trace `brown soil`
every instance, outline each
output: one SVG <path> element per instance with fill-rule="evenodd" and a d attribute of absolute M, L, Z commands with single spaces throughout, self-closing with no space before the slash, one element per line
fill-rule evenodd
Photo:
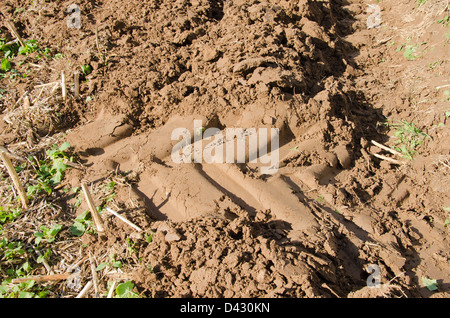
<path fill-rule="evenodd" d="M 21 129 L 2 120 L 0 143 L 25 155 L 24 140 L 32 147 L 55 133 L 65 132 L 60 141 L 69 141 L 87 170 L 70 169 L 67 173 L 68 186 L 77 187 L 83 179 L 99 188 L 106 179 L 121 180 L 111 206 L 146 231 L 154 233 L 152 243 L 119 220 L 104 213 L 107 231 L 104 236 L 85 234 L 76 242 L 86 244 L 83 256 L 91 252 L 98 263 L 106 261 L 111 253 L 128 260 L 127 271 L 119 277 L 102 276 L 100 290 L 105 292 L 108 280 L 132 279 L 142 296 L 164 297 L 449 297 L 449 262 L 448 228 L 443 223 L 450 217 L 444 207 L 450 207 L 450 143 L 448 122 L 449 100 L 445 93 L 449 75 L 448 26 L 435 22 L 449 14 L 446 1 L 429 1 L 418 7 L 417 1 L 381 2 L 381 27 L 367 29 L 368 15 L 366 1 L 209 1 L 205 0 L 175 1 L 78 1 L 81 11 L 81 29 L 66 27 L 68 1 L 56 2 L 5 0 L 0 7 L 3 16 L 13 21 L 24 38 L 32 39 L 65 55 L 63 59 L 45 61 L 12 84 L 3 78 L 2 119 L 17 110 L 16 101 L 27 91 L 34 97 L 42 90 L 34 85 L 58 81 L 63 70 L 68 78 L 69 100 L 51 99 L 60 114 L 57 122 L 32 123 Z M 275 127 L 280 129 L 280 164 L 277 174 L 261 177 L 256 166 L 241 164 L 173 164 L 170 154 L 177 141 L 171 141 L 171 132 L 180 126 L 192 130 L 198 118 L 206 128 Z M 371 140 L 395 148 L 395 129 L 382 123 L 410 122 L 429 135 L 417 149 L 413 160 L 399 158 L 372 144 Z M 81 99 L 73 99 L 72 75 L 87 63 L 94 69 L 81 84 Z M 369 264 L 380 265 L 383 289 L 366 289 Z M 438 280 L 438 291 L 430 291 L 421 284 L 423 276 Z M 402 166 L 374 157 L 374 152 L 406 162 Z M 74 215 L 63 209 L 57 218 L 73 219 Z M 60 296 L 76 293 L 65 286 Z M 408 59 L 405 51 L 414 47 L 413 58 Z M 90 270 L 86 267 L 83 282 L 89 280 Z M 88 209 L 84 201 L 75 213 Z M 128 252 L 131 243 L 136 252 Z"/>

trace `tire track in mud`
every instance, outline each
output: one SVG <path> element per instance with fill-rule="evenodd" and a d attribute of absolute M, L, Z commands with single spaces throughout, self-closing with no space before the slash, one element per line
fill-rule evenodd
<path fill-rule="evenodd" d="M 219 163 L 215 164 L 201 163 L 185 163 L 175 164 L 170 158 L 173 142 L 167 138 L 173 129 L 180 126 L 193 127 L 192 123 L 187 120 L 174 120 L 145 137 L 141 135 L 130 137 L 124 134 L 113 137 L 108 133 L 108 142 L 102 137 L 93 143 L 85 143 L 81 140 L 86 148 L 82 153 L 92 154 L 88 158 L 99 168 L 104 167 L 105 162 L 112 162 L 123 171 L 135 168 L 138 162 L 146 162 L 149 166 L 144 166 L 140 176 L 140 180 L 136 186 L 137 191 L 149 206 L 151 211 L 160 219 L 169 219 L 175 221 L 182 221 L 208 214 L 215 210 L 218 202 L 225 196 L 229 197 L 233 203 L 250 212 L 267 209 L 271 210 L 276 218 L 288 223 L 291 230 L 306 230 L 317 225 L 309 208 L 294 195 L 289 184 L 284 181 L 282 172 L 264 178 L 256 172 L 256 177 L 245 175 L 241 169 L 250 169 L 244 164 Z M 80 141 L 79 136 L 89 136 L 88 130 L 105 131 L 105 127 L 97 127 L 94 121 L 90 126 L 83 127 L 68 139 L 75 144 Z M 321 178 L 320 171 L 314 174 L 308 170 L 304 173 L 315 180 Z M 274 149 L 285 156 L 289 145 L 285 144 L 281 149 Z M 100 121 L 97 125 L 110 124 L 115 120 Z M 270 149 L 270 140 L 261 148 Z M 223 144 L 235 143 L 234 139 Z M 91 149 L 103 149 L 96 153 Z"/>

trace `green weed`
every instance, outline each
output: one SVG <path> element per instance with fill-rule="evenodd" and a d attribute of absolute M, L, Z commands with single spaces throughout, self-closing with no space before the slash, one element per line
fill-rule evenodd
<path fill-rule="evenodd" d="M 37 167 L 33 165 L 37 177 L 36 180 L 37 184 L 29 186 L 27 190 L 27 195 L 30 197 L 44 193 L 51 195 L 55 186 L 60 183 L 64 176 L 64 172 L 67 168 L 67 165 L 63 162 L 66 160 L 72 161 L 74 157 L 70 157 L 65 151 L 71 146 L 67 141 L 58 148 L 55 144 L 52 149 L 46 151 L 46 156 L 45 160 L 40 160 Z"/>
<path fill-rule="evenodd" d="M 61 53 L 56 53 L 53 57 L 53 59 L 57 60 L 60 59 L 64 58 L 65 56 Z"/>
<path fill-rule="evenodd" d="M 116 196 L 115 187 L 116 183 L 114 181 L 110 181 L 105 187 L 104 185 L 104 190 L 106 193 L 103 200 L 104 200 L 105 204 L 111 202 L 114 198 Z"/>
<path fill-rule="evenodd" d="M 89 211 L 85 211 L 77 217 L 76 218 L 74 223 L 70 228 L 72 235 L 78 236 L 79 237 L 86 233 L 92 234 L 95 233 L 95 229 L 91 215 Z"/>
<path fill-rule="evenodd" d="M 145 240 L 147 243 L 151 243 L 153 239 L 153 232 L 150 231 L 150 233 L 144 233 Z"/>
<path fill-rule="evenodd" d="M 39 256 L 36 261 L 36 262 L 40 264 L 43 263 L 44 260 L 47 260 L 48 261 L 53 254 L 52 250 L 51 250 L 47 248 L 45 253 L 44 254 Z"/>
<path fill-rule="evenodd" d="M 131 240 L 132 239 L 127 238 L 126 240 L 127 246 L 127 252 L 131 254 L 135 254 L 139 251 L 136 248 L 136 243 Z"/>
<path fill-rule="evenodd" d="M 17 55 L 30 56 L 30 54 L 35 53 L 34 58 L 39 59 L 43 56 L 49 59 L 52 59 L 52 52 L 50 48 L 43 48 L 39 47 L 37 40 L 32 39 L 25 41 L 24 46 L 21 46 L 17 43 L 7 43 L 5 39 L 0 39 L 0 52 L 3 56 L 0 66 L 0 78 L 6 78 L 8 72 L 10 79 L 14 80 L 18 77 L 27 77 L 26 71 L 22 74 L 17 70 L 13 69 L 12 66 L 11 59 L 15 58 Z M 21 66 L 25 61 L 21 61 L 16 64 Z"/>
<path fill-rule="evenodd" d="M 22 242 L 9 242 L 7 238 L 2 238 L 2 240 L 0 240 L 0 251 L 2 252 L 3 256 L 0 260 L 3 258 L 6 260 L 12 260 L 17 257 L 24 254 L 25 252 L 21 243 Z"/>
<path fill-rule="evenodd" d="M 445 26 L 450 26 L 450 19 L 449 15 L 445 16 L 444 18 L 437 20 L 438 25 L 439 24 L 443 24 Z"/>
<path fill-rule="evenodd" d="M 82 65 L 81 67 L 82 71 L 85 76 L 89 75 L 92 71 L 92 67 L 89 65 Z"/>
<path fill-rule="evenodd" d="M 429 64 L 429 69 L 433 70 L 434 69 L 438 66 L 442 64 L 443 62 L 443 61 L 439 59 L 439 60 L 436 61 Z"/>
<path fill-rule="evenodd" d="M 110 257 L 110 262 L 105 262 L 98 265 L 96 269 L 97 271 L 101 271 L 102 270 L 106 267 L 116 268 L 120 268 L 123 266 L 121 261 L 117 261 L 114 254 L 111 254 Z"/>
<path fill-rule="evenodd" d="M 57 224 L 48 229 L 47 227 L 43 225 L 40 227 L 40 231 L 34 233 L 35 237 L 36 237 L 35 242 L 36 245 L 40 245 L 38 244 L 43 240 L 44 240 L 49 243 L 53 242 L 54 241 L 57 234 L 61 231 L 63 225 L 59 225 Z"/>
<path fill-rule="evenodd" d="M 19 208 L 6 208 L 2 206 L 0 206 L 0 224 L 3 224 L 7 222 L 14 221 L 19 215 L 21 211 Z"/>
<path fill-rule="evenodd" d="M 437 290 L 438 288 L 437 284 L 437 280 L 435 279 L 431 279 L 426 277 L 422 277 L 422 282 L 423 286 L 427 288 L 428 290 L 433 291 Z"/>
<path fill-rule="evenodd" d="M 394 141 L 398 146 L 394 147 L 394 149 L 402 153 L 404 158 L 411 160 L 413 160 L 413 156 L 415 155 L 417 147 L 421 145 L 425 138 L 431 138 L 429 135 L 423 132 L 419 129 L 411 122 L 403 121 L 397 124 L 386 124 L 395 130 L 393 135 L 398 139 Z"/>
<path fill-rule="evenodd" d="M 133 292 L 134 287 L 134 283 L 132 281 L 128 281 L 118 285 L 116 288 L 116 298 L 140 298 L 140 297 L 137 293 Z"/>
<path fill-rule="evenodd" d="M 12 67 L 10 62 L 7 58 L 3 58 L 0 65 L 0 69 L 5 72 L 6 72 L 10 71 Z"/>
<path fill-rule="evenodd" d="M 47 291 L 40 286 L 35 284 L 37 283 L 33 279 L 13 286 L 9 286 L 8 282 L 6 279 L 0 286 L 0 298 L 44 298 L 48 295 L 48 291 Z"/>
<path fill-rule="evenodd" d="M 25 46 L 23 46 L 19 47 L 18 52 L 19 54 L 24 55 L 28 55 L 38 50 L 38 47 L 37 40 L 28 40 L 25 42 Z"/>

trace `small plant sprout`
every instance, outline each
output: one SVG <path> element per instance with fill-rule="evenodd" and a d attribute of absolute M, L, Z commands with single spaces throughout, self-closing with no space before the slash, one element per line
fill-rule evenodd
<path fill-rule="evenodd" d="M 91 233 L 89 234 L 95 233 L 95 227 L 91 218 L 91 213 L 87 210 L 83 212 L 83 213 L 76 217 L 74 224 L 70 227 L 71 234 L 79 237 L 81 236 L 85 233 Z"/>
<path fill-rule="evenodd" d="M 116 298 L 138 298 L 140 297 L 137 293 L 133 292 L 134 287 L 134 283 L 132 281 L 128 281 L 117 285 L 116 290 Z"/>
<path fill-rule="evenodd" d="M 82 65 L 81 68 L 82 72 L 85 76 L 89 75 L 92 71 L 92 67 L 91 66 L 87 64 L 88 65 Z"/>
<path fill-rule="evenodd" d="M 19 216 L 20 212 L 21 212 L 19 208 L 9 208 L 2 206 L 0 206 L 0 224 L 3 224 L 7 222 L 13 221 Z"/>
<path fill-rule="evenodd" d="M 64 173 L 67 168 L 66 160 L 70 161 L 74 158 L 68 156 L 66 150 L 71 147 L 67 141 L 59 147 L 55 145 L 50 149 L 45 152 L 47 156 L 45 160 L 41 160 L 35 168 L 36 178 L 35 182 L 36 184 L 28 186 L 27 195 L 30 197 L 44 193 L 51 195 L 55 186 L 61 182 L 64 176 Z"/>
<path fill-rule="evenodd" d="M 12 67 L 10 62 L 7 58 L 3 58 L 1 62 L 1 66 L 0 69 L 5 72 L 10 71 Z"/>
<path fill-rule="evenodd" d="M 398 145 L 395 150 L 403 154 L 403 157 L 412 161 L 418 147 L 422 144 L 425 138 L 431 138 L 428 134 L 424 133 L 411 122 L 403 121 L 397 124 L 386 124 L 395 129 L 393 134 L 396 139 L 394 142 Z"/>
<path fill-rule="evenodd" d="M 100 271 L 107 267 L 114 268 L 120 268 L 123 266 L 122 262 L 115 259 L 115 255 L 113 254 L 110 255 L 110 260 L 109 262 L 105 262 L 100 264 L 96 267 L 96 271 Z"/>
<path fill-rule="evenodd" d="M 423 286 L 427 288 L 428 290 L 433 291 L 437 290 L 438 288 L 437 280 L 435 279 L 431 279 L 426 277 L 422 277 L 422 282 Z"/>
<path fill-rule="evenodd" d="M 27 40 L 25 43 L 25 45 L 20 47 L 18 51 L 19 54 L 23 55 L 27 55 L 32 53 L 38 50 L 38 45 L 36 40 Z"/>
<path fill-rule="evenodd" d="M 46 240 L 49 244 L 50 243 L 54 241 L 57 234 L 61 231 L 63 225 L 59 225 L 57 224 L 48 229 L 45 225 L 40 227 L 40 231 L 34 233 L 35 237 L 36 235 L 35 244 L 38 245 L 42 240 Z"/>

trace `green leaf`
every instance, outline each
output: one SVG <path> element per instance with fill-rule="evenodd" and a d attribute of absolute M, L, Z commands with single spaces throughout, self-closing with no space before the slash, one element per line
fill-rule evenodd
<path fill-rule="evenodd" d="M 88 210 L 85 211 L 79 215 L 77 216 L 75 220 L 79 222 L 84 222 L 91 219 L 90 211 Z"/>
<path fill-rule="evenodd" d="M 82 65 L 81 68 L 84 75 L 87 75 L 91 73 L 92 71 L 92 67 L 89 65 Z"/>
<path fill-rule="evenodd" d="M 29 290 L 31 288 L 35 285 L 35 280 L 31 279 L 27 281 L 24 284 L 24 288 L 25 290 Z"/>
<path fill-rule="evenodd" d="M 444 227 L 448 227 L 450 224 L 450 219 L 446 219 L 444 222 Z"/>
<path fill-rule="evenodd" d="M 37 298 L 44 298 L 48 295 L 48 291 L 40 291 L 37 296 Z"/>
<path fill-rule="evenodd" d="M 117 298 L 137 298 L 138 296 L 136 293 L 132 292 L 133 287 L 134 289 L 134 284 L 132 281 L 128 281 L 118 285 L 116 289 Z"/>
<path fill-rule="evenodd" d="M 109 263 L 102 263 L 98 265 L 96 269 L 96 271 L 100 271 L 104 269 L 108 264 Z"/>
<path fill-rule="evenodd" d="M 18 297 L 19 298 L 32 298 L 36 295 L 32 292 L 20 291 Z"/>
<path fill-rule="evenodd" d="M 27 260 L 21 267 L 24 271 L 28 273 L 29 272 L 30 272 L 32 268 L 29 262 Z"/>
<path fill-rule="evenodd" d="M 67 142 L 65 142 L 59 147 L 59 151 L 64 151 L 69 148 L 71 147 L 70 143 L 66 141 Z"/>
<path fill-rule="evenodd" d="M 430 279 L 426 277 L 422 277 L 422 284 L 426 287 L 431 291 L 434 291 L 438 289 L 437 286 L 437 280 L 433 279 Z"/>
<path fill-rule="evenodd" d="M 0 285 L 0 295 L 7 293 L 8 289 L 8 287 L 3 285 Z"/>
<path fill-rule="evenodd" d="M 52 158 L 57 157 L 57 155 L 59 152 L 59 150 L 57 149 L 50 149 L 46 151 L 46 153 L 48 157 L 54 159 Z"/>
<path fill-rule="evenodd" d="M 61 171 L 57 171 L 50 180 L 55 184 L 56 184 L 60 183 L 63 177 L 63 173 Z"/>
<path fill-rule="evenodd" d="M 72 235 L 78 236 L 79 237 L 83 235 L 86 229 L 84 225 L 81 223 L 77 221 L 75 221 L 75 222 L 70 228 Z"/>
<path fill-rule="evenodd" d="M 122 265 L 121 261 L 112 261 L 111 264 L 112 267 L 117 268 L 121 268 L 122 266 Z"/>
<path fill-rule="evenodd" d="M 35 232 L 34 235 L 36 236 L 35 243 L 36 245 L 40 245 L 39 244 L 44 237 L 44 234 L 40 232 Z"/>
<path fill-rule="evenodd" d="M 11 64 L 8 59 L 4 58 L 5 59 L 2 59 L 0 68 L 2 68 L 0 69 L 6 72 L 10 70 L 12 66 L 11 65 Z"/>
<path fill-rule="evenodd" d="M 56 158 L 58 159 L 54 159 L 52 167 L 52 171 L 54 171 L 54 170 L 62 172 L 66 170 L 68 165 L 64 164 L 64 159 L 62 158 Z"/>
<path fill-rule="evenodd" d="M 55 237 L 62 228 L 62 225 L 57 224 L 53 226 L 47 234 L 47 236 Z"/>

